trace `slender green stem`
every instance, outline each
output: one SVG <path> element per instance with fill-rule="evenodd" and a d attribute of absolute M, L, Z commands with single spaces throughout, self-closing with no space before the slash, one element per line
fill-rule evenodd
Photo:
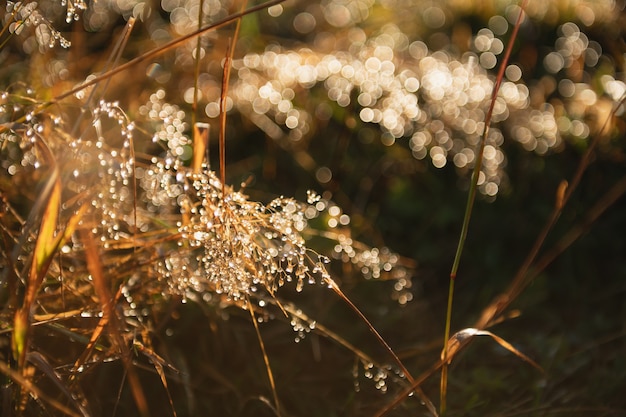
<path fill-rule="evenodd" d="M 450 335 L 452 308 L 455 282 L 468 231 L 478 185 L 478 181 L 482 166 L 485 143 L 489 133 L 489 128 L 497 96 L 512 49 L 520 26 L 522 21 L 528 0 L 523 0 L 518 17 L 509 40 L 506 51 L 500 66 L 493 89 L 489 109 L 485 119 L 485 125 L 477 153 L 476 160 L 472 175 L 470 188 L 466 205 L 463 223 L 452 268 L 450 275 L 448 299 L 442 356 L 442 368 L 440 392 L 440 414 L 444 416 L 446 409 L 447 375 L 448 357 L 448 342 Z"/>

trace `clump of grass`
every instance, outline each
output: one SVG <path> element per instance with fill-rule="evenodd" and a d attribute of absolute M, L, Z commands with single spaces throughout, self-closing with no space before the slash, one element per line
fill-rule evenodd
<path fill-rule="evenodd" d="M 475 336 L 486 336 L 535 367 L 540 367 L 508 341 L 485 329 L 495 323 L 527 284 L 626 191 L 622 179 L 593 207 L 580 227 L 573 228 L 553 250 L 535 264 L 539 250 L 580 180 L 602 135 L 594 137 L 571 183 L 560 186 L 554 211 L 508 291 L 488 306 L 475 326 L 452 333 L 452 295 L 477 190 L 493 198 L 504 183 L 502 141 L 505 130 L 489 129 L 494 113 L 502 120 L 511 111 L 518 112 L 510 130 L 516 139 L 541 153 L 561 143 L 551 110 L 537 114 L 528 108 L 521 83 L 503 81 L 509 55 L 521 23 L 522 7 L 489 100 L 476 95 L 458 109 L 465 117 L 481 114 L 480 105 L 490 103 L 479 142 L 476 128 L 459 122 L 463 117 L 440 113 L 459 98 L 456 89 L 441 89 L 428 77 L 455 73 L 484 85 L 490 77 L 471 59 L 464 63 L 445 53 L 428 51 L 417 41 L 410 45 L 420 64 L 420 74 L 405 69 L 396 77 L 394 60 L 405 40 L 392 26 L 368 40 L 356 29 L 351 36 L 359 41 L 345 53 L 284 50 L 274 45 L 261 54 L 249 54 L 239 61 L 234 56 L 242 17 L 282 3 L 277 0 L 244 9 L 203 27 L 203 7 L 198 8 L 198 28 L 119 65 L 134 23 L 132 18 L 101 72 L 51 98 L 18 82 L 4 89 L 1 98 L 0 143 L 3 159 L 1 182 L 2 269 L 0 282 L 2 337 L 12 344 L 1 370 L 9 379 L 4 409 L 22 415 L 46 413 L 50 408 L 67 415 L 97 415 L 88 382 L 105 372 L 109 361 L 123 364 L 118 403 L 124 407 L 123 388 L 127 383 L 137 413 L 146 417 L 154 410 L 141 366 L 156 374 L 174 416 L 179 405 L 173 393 L 180 386 L 192 404 L 190 373 L 176 368 L 188 362 L 159 344 L 159 330 L 175 317 L 178 303 L 192 301 L 209 313 L 224 317 L 244 309 L 253 326 L 273 401 L 255 396 L 274 416 L 287 413 L 270 348 L 259 324 L 278 318 L 290 323 L 298 342 L 311 333 L 328 338 L 355 357 L 355 381 L 362 371 L 379 392 L 392 392 L 393 399 L 375 415 L 384 415 L 414 393 L 432 416 L 439 415 L 424 384 L 441 370 L 440 414 L 447 413 L 447 366 Z M 280 195 L 264 203 L 251 198 L 245 186 L 228 186 L 226 156 L 228 99 L 275 143 L 292 152 L 300 165 L 330 190 L 333 170 L 317 166 L 309 152 L 311 114 L 293 105 L 301 92 L 323 81 L 330 99 L 343 109 L 353 101 L 351 93 L 358 90 L 361 122 L 381 125 L 386 147 L 410 133 L 410 157 L 421 160 L 429 154 L 435 167 L 442 168 L 450 157 L 461 174 L 470 167 L 473 171 L 466 211 L 450 281 L 443 354 L 416 377 L 329 270 L 332 257 L 343 261 L 345 274 L 355 268 L 367 278 L 394 280 L 394 296 L 402 306 L 411 301 L 411 264 L 386 248 L 371 247 L 352 238 L 349 216 L 331 201 L 331 193 L 309 193 L 306 202 Z M 156 89 L 132 116 L 119 102 L 105 98 L 112 78 L 164 54 L 196 37 L 191 124 L 183 105 L 167 103 L 165 89 Z M 220 95 L 206 106 L 207 117 L 219 117 L 219 174 L 211 167 L 209 126 L 198 113 L 201 91 L 201 36 L 238 21 L 224 54 Z M 369 342 L 361 346 L 305 310 L 294 301 L 313 283 L 332 290 L 384 350 L 380 355 L 370 353 Z M 0 51 L 30 24 L 40 47 L 69 46 L 41 15 L 35 3 L 9 3 Z M 85 3 L 67 2 L 67 20 L 72 20 Z M 240 71 L 234 94 L 228 95 L 231 66 Z M 324 240 L 330 250 L 311 250 L 312 240 Z M 419 84 L 425 84 L 423 109 L 417 109 Z M 451 132 L 468 132 L 467 141 L 451 139 Z M 475 42 L 481 53 L 491 53 L 484 40 Z M 536 129 L 536 119 L 548 121 L 549 129 Z M 212 375 L 229 387 L 227 379 L 211 368 Z M 429 132 L 419 129 L 430 121 L 438 126 Z M 504 82 L 507 93 L 500 98 L 497 91 Z M 78 341 L 60 350 L 56 344 Z M 346 116 L 346 124 L 355 125 L 354 117 Z M 521 129 L 533 118 L 532 130 Z M 260 86 L 255 97 L 249 86 Z"/>
<path fill-rule="evenodd" d="M 13 403 L 4 406 L 21 414 L 49 406 L 73 416 L 75 412 L 47 397 L 32 381 L 44 376 L 59 384 L 72 408 L 84 415 L 92 415 L 82 388 L 83 376 L 109 360 L 121 359 L 139 415 L 150 415 L 150 407 L 133 362 L 138 353 L 150 360 L 169 396 L 167 379 L 157 354 L 148 347 L 151 310 L 174 298 L 191 299 L 223 309 L 233 306 L 250 310 L 268 370 L 277 414 L 280 408 L 269 363 L 257 325 L 255 309 L 263 309 L 269 300 L 294 322 L 302 322 L 303 316 L 300 311 L 283 304 L 276 295 L 282 286 L 292 283 L 297 292 L 316 282 L 329 286 L 346 299 L 325 268 L 330 259 L 307 249 L 303 233 L 308 227 L 305 209 L 320 202 L 320 197 L 311 192 L 307 205 L 283 196 L 263 205 L 225 184 L 223 118 L 220 179 L 205 160 L 207 140 L 198 133 L 195 144 L 186 135 L 185 113 L 177 106 L 164 102 L 164 91 L 157 91 L 139 111 L 158 128 L 151 141 L 164 147 L 162 156 L 156 157 L 137 152 L 136 134 L 147 130 L 129 117 L 117 102 L 94 98 L 105 93 L 99 86 L 112 76 L 193 37 L 279 1 L 274 1 L 239 13 L 147 53 L 123 65 L 117 65 L 132 24 L 111 57 L 109 70 L 48 101 L 40 100 L 33 91 L 3 93 L 4 106 L 12 110 L 0 133 L 11 180 L 48 178 L 31 208 L 20 209 L 24 195 L 2 195 L 7 212 L 3 219 L 4 260 L 10 267 L 3 269 L 3 322 L 10 332 L 16 369 L 4 368 L 8 376 L 14 378 Z M 51 372 L 50 360 L 36 342 L 40 329 L 84 343 L 53 359 L 69 365 L 62 376 Z M 190 168 L 184 161 L 191 148 L 194 162 Z M 145 334 L 143 343 L 135 341 L 137 333 Z M 35 396 L 47 400 L 44 404 L 33 401 Z M 19 211 L 31 213 L 24 220 Z M 362 359 L 372 362 L 364 353 Z"/>

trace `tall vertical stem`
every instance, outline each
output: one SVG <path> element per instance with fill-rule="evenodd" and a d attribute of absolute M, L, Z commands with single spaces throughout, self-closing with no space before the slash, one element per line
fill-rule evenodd
<path fill-rule="evenodd" d="M 452 308 L 454 292 L 454 287 L 462 253 L 467 235 L 477 189 L 479 176 L 481 171 L 485 144 L 489 133 L 489 128 L 497 97 L 517 34 L 522 21 L 528 0 L 523 0 L 521 7 L 498 72 L 492 93 L 490 104 L 485 120 L 485 125 L 483 134 L 480 141 L 475 165 L 473 170 L 469 194 L 467 200 L 463 223 L 452 268 L 450 275 L 448 301 L 446 315 L 443 350 L 441 355 L 443 364 L 442 366 L 440 392 L 440 414 L 445 414 L 446 408 L 447 377 L 448 355 L 448 344 L 450 335 Z"/>

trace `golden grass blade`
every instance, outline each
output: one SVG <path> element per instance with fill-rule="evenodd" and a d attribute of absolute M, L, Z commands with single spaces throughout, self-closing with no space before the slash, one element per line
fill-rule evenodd
<path fill-rule="evenodd" d="M 223 189 L 223 195 L 225 196 L 226 192 L 225 181 L 225 158 L 226 114 L 227 111 L 226 106 L 231 64 L 231 49 L 233 49 L 233 44 L 231 39 L 229 39 L 227 50 L 224 62 L 220 100 L 220 116 L 219 121 L 220 125 L 219 140 L 219 157 L 220 179 Z"/>
<path fill-rule="evenodd" d="M 50 175 L 35 205 L 34 210 L 41 208 L 43 212 L 34 250 L 29 274 L 27 278 L 25 294 L 21 307 L 15 312 L 12 345 L 13 354 L 18 363 L 18 368 L 22 373 L 25 362 L 25 357 L 28 346 L 28 335 L 30 328 L 30 310 L 38 292 L 42 281 L 51 262 L 58 242 L 55 238 L 61 198 L 61 186 L 58 169 L 53 155 L 43 140 L 39 140 L 35 143 L 42 154 L 42 159 L 52 166 Z"/>
<path fill-rule="evenodd" d="M 489 331 L 476 329 L 477 328 L 466 328 L 454 334 L 448 344 L 449 351 L 447 355 L 441 354 L 442 361 L 444 360 L 444 356 L 451 359 L 461 348 L 465 346 L 465 342 L 476 336 L 488 336 L 490 337 L 503 347 L 542 372 L 544 372 L 542 368 L 537 363 L 517 349 L 508 342 L 502 338 Z"/>
<path fill-rule="evenodd" d="M 109 288 L 109 283 L 105 277 L 96 246 L 93 238 L 88 230 L 81 229 L 81 239 L 85 247 L 85 254 L 88 270 L 92 277 L 95 291 L 99 299 L 102 308 L 103 318 L 108 320 L 108 330 L 113 342 L 120 351 L 125 370 L 127 374 L 132 394 L 139 412 L 142 417 L 149 417 L 150 415 L 148 404 L 136 372 L 131 360 L 131 353 L 126 344 L 120 331 L 121 326 L 117 318 L 115 308 L 115 298 L 113 297 Z"/>
<path fill-rule="evenodd" d="M 138 219 L 137 212 L 138 214 L 137 206 L 138 196 L 137 183 L 138 185 L 136 170 L 136 159 L 134 143 L 132 135 L 129 140 L 129 153 L 130 163 L 132 167 L 131 177 L 132 181 L 131 185 L 133 193 L 133 223 L 132 227 L 133 239 L 133 253 L 135 253 L 138 246 L 137 242 L 138 238 Z"/>
<path fill-rule="evenodd" d="M 18 309 L 15 314 L 13 323 L 12 344 L 12 350 L 14 357 L 18 363 L 18 368 L 22 373 L 24 366 L 25 358 L 28 342 L 29 322 L 27 309 Z"/>
<path fill-rule="evenodd" d="M 281 417 L 280 409 L 280 405 L 275 384 L 273 373 L 269 362 L 269 358 L 266 351 L 263 339 L 262 339 L 252 304 L 250 301 L 249 297 L 247 297 L 247 306 L 251 316 L 252 323 L 253 323 L 258 340 L 260 348 L 261 348 L 264 361 L 273 396 L 275 409 L 278 416 Z"/>
<path fill-rule="evenodd" d="M 36 282 L 40 282 L 47 269 L 46 266 L 50 261 L 56 247 L 57 243 L 55 236 L 59 211 L 61 203 L 61 183 L 58 175 L 58 171 L 54 169 L 50 180 L 54 182 L 52 191 L 48 200 L 48 203 L 43 215 L 33 255 L 34 257 L 30 280 L 36 277 Z"/>
<path fill-rule="evenodd" d="M 39 196 L 35 201 L 29 215 L 22 227 L 22 232 L 13 248 L 11 255 L 11 262 L 15 265 L 19 264 L 18 259 L 22 254 L 22 250 L 38 226 L 41 226 L 41 215 L 46 209 L 49 197 L 55 185 L 55 179 L 58 178 L 58 172 L 52 167 L 52 172 L 49 174 L 48 179 L 39 192 Z M 54 167 L 55 163 L 54 158 L 44 142 L 37 141 L 37 145 L 39 150 L 43 153 L 43 157 L 45 161 Z M 24 276 L 29 272 L 23 271 Z M 32 260 L 30 266 L 32 268 Z"/>
<path fill-rule="evenodd" d="M 502 338 L 488 331 L 482 331 L 477 331 L 475 335 L 483 335 L 488 336 L 495 340 L 499 344 L 503 347 L 511 352 L 543 373 L 544 373 L 544 369 L 533 360 L 524 354 Z"/>

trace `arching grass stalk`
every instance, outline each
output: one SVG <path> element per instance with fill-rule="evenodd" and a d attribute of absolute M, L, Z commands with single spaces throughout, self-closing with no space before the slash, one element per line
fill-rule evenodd
<path fill-rule="evenodd" d="M 499 69 L 493 89 L 489 108 L 484 123 L 484 131 L 480 142 L 475 165 L 473 170 L 469 192 L 461 231 L 453 264 L 450 275 L 448 299 L 442 356 L 442 360 L 440 394 L 440 412 L 443 416 L 446 410 L 448 351 L 451 325 L 451 317 L 455 283 L 460 261 L 468 231 L 471 216 L 474 204 L 478 184 L 478 180 L 481 170 L 485 143 L 489 133 L 489 128 L 498 93 L 511 52 L 517 36 L 518 31 L 522 21 L 528 0 L 523 0 L 518 16 L 508 43 L 507 48 Z"/>
<path fill-rule="evenodd" d="M 333 291 L 353 310 L 366 325 L 371 332 L 390 355 L 403 374 L 412 386 L 411 390 L 418 396 L 433 416 L 437 416 L 436 410 L 431 400 L 430 400 L 419 386 L 419 384 L 415 384 L 415 380 L 409 371 L 394 351 L 367 318 L 343 292 L 336 283 L 336 282 L 329 277 L 325 281 Z"/>
<path fill-rule="evenodd" d="M 261 336 L 254 309 L 253 305 L 248 297 L 246 297 L 247 308 L 250 314 L 252 323 L 253 323 L 257 337 L 262 353 L 270 385 L 272 391 L 275 409 L 277 416 L 279 417 L 281 416 L 280 409 L 280 405 L 277 393 L 274 376 L 270 365 L 269 358 L 267 354 L 262 336 Z"/>
<path fill-rule="evenodd" d="M 109 70 L 118 66 L 118 63 L 127 44 L 135 24 L 136 20 L 134 17 L 131 17 L 125 26 L 122 34 L 116 43 L 103 68 L 103 72 L 105 73 Z M 71 133 L 71 137 L 78 137 L 78 133 L 81 126 L 82 121 L 92 105 L 98 91 L 96 86 L 94 87 L 81 107 L 81 111 L 74 123 Z M 103 99 L 110 83 L 111 78 L 107 78 L 106 81 L 99 94 L 101 99 Z"/>

